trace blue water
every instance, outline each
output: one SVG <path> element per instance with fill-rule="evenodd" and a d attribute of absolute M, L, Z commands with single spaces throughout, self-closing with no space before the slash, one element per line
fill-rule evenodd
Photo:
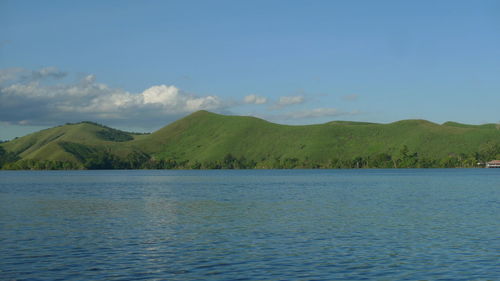
<path fill-rule="evenodd" d="M 0 171 L 0 280 L 439 280 L 499 280 L 500 273 L 500 169 L 438 169 L 434 170 L 289 170 L 188 171 Z"/>

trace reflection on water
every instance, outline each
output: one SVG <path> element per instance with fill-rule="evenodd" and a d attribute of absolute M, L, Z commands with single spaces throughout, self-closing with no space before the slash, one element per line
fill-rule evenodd
<path fill-rule="evenodd" d="M 0 172 L 0 273 L 1 279 L 153 279 L 183 280 L 202 279 L 234 280 L 238 278 L 256 280 L 297 279 L 377 279 L 388 280 L 441 279 L 494 279 L 499 276 L 500 228 L 498 212 L 500 199 L 500 173 L 492 169 L 447 170 L 343 170 L 245 171 L 132 171 Z"/>

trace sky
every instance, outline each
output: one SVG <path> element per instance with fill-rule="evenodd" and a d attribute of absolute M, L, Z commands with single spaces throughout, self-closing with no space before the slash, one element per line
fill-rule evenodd
<path fill-rule="evenodd" d="M 0 0 L 0 139 L 10 139 L 48 127 L 87 120 L 126 130 L 145 132 L 153 131 L 195 111 L 203 109 L 224 114 L 254 116 L 282 124 L 309 124 L 340 120 L 386 123 L 404 119 L 425 119 L 439 124 L 450 120 L 469 124 L 500 123 L 498 107 L 500 103 L 500 1 L 492 1 L 241 1 L 10 1 Z"/>

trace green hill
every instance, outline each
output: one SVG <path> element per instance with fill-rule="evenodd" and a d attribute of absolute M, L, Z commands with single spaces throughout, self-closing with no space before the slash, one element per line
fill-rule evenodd
<path fill-rule="evenodd" d="M 12 153 L 22 160 L 47 161 L 69 162 L 75 164 L 74 167 L 82 167 L 88 157 L 96 154 L 111 153 L 118 156 L 126 156 L 133 152 L 135 148 L 125 143 L 130 143 L 130 141 L 144 136 L 121 131 L 91 122 L 79 122 L 81 123 L 69 124 L 44 130 L 1 144 L 5 151 Z"/>
<path fill-rule="evenodd" d="M 405 120 L 387 124 L 360 122 L 337 121 L 316 125 L 294 126 L 276 124 L 252 117 L 219 115 L 205 111 L 198 111 L 167 126 L 149 135 L 132 134 L 89 122 L 61 126 L 45 130 L 2 144 L 6 152 L 17 155 L 21 160 L 70 162 L 74 167 L 87 168 L 248 168 L 347 167 L 473 167 L 479 161 L 487 161 L 500 156 L 500 130 L 495 124 L 471 125 L 449 122 L 440 125 L 424 120 Z M 100 165 L 105 160 L 107 164 Z"/>

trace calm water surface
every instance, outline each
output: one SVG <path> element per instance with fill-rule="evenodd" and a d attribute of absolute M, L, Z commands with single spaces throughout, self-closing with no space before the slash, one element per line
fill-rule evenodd
<path fill-rule="evenodd" d="M 300 280 L 500 280 L 500 169 L 432 170 L 295 170 L 193 171 L 60 171 L 53 172 L 0 171 L 0 280 Z"/>

